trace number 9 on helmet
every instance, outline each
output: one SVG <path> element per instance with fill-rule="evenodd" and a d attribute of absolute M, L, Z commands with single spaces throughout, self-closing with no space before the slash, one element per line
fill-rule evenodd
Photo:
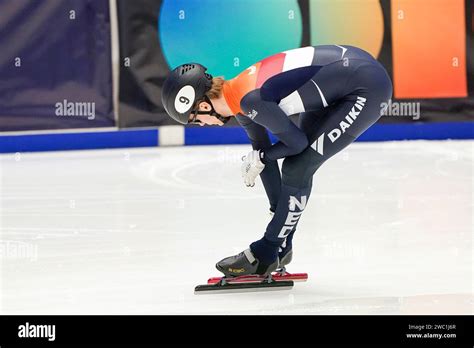
<path fill-rule="evenodd" d="M 205 94 L 211 89 L 212 83 L 212 76 L 206 72 L 207 68 L 197 63 L 187 63 L 179 66 L 172 71 L 165 81 L 162 88 L 162 102 L 165 110 L 171 118 L 182 124 L 187 124 L 189 121 L 189 117 L 196 105 L 195 104 L 204 98 Z"/>

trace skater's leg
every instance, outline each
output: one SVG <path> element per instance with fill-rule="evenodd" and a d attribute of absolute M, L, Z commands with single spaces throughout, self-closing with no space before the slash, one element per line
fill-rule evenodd
<path fill-rule="evenodd" d="M 316 128 L 318 123 L 322 122 L 327 115 L 330 110 L 331 109 L 327 108 L 316 111 L 303 112 L 299 114 L 297 124 L 300 129 L 309 137 L 313 133 L 315 128 Z"/>
<path fill-rule="evenodd" d="M 263 264 L 271 264 L 278 256 L 278 250 L 290 233 L 295 230 L 300 217 L 305 208 L 310 196 L 312 187 L 312 176 L 322 163 L 319 160 L 312 149 L 308 148 L 298 155 L 289 157 L 284 160 L 282 167 L 282 183 L 280 195 L 276 210 L 263 238 L 256 242 L 252 243 L 250 247 L 253 252 Z"/>
<path fill-rule="evenodd" d="M 314 130 L 317 126 L 317 123 L 321 122 L 330 110 L 326 109 L 322 109 L 315 111 L 303 112 L 299 114 L 298 121 L 298 127 L 310 138 Z M 286 257 L 288 253 L 292 250 L 292 242 L 293 236 L 296 230 L 296 226 L 290 233 L 284 241 L 279 249 L 279 253 L 278 256 L 281 262 L 282 260 L 284 266 L 291 261 L 291 256 Z M 312 184 L 311 180 L 310 187 Z"/>

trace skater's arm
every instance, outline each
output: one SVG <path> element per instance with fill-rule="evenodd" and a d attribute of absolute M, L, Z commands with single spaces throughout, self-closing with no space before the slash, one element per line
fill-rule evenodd
<path fill-rule="evenodd" d="M 280 141 L 264 151 L 265 155 L 264 159 L 264 163 L 297 154 L 303 151 L 308 145 L 308 140 L 304 132 L 299 129 L 280 108 L 276 102 L 263 100 L 260 95 L 260 90 L 258 89 L 247 94 L 241 101 L 241 108 L 245 113 L 244 117 L 253 117 L 253 121 L 261 125 L 272 132 Z"/>
<path fill-rule="evenodd" d="M 270 205 L 270 210 L 274 212 L 278 202 L 281 185 L 281 176 L 277 161 L 275 160 L 268 160 L 263 171 L 260 174 L 261 179 L 265 189 Z M 252 121 L 249 117 L 241 115 L 236 115 L 236 118 L 239 123 L 245 130 L 250 140 L 254 150 L 268 150 L 272 145 L 266 129 L 262 126 Z"/>

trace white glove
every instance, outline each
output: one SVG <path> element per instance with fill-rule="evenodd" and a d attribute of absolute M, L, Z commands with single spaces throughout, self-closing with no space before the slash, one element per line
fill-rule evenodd
<path fill-rule="evenodd" d="M 255 150 L 250 152 L 247 156 L 243 156 L 242 159 L 243 163 L 241 169 L 244 182 L 247 187 L 253 187 L 255 184 L 255 180 L 258 175 L 262 172 L 265 166 L 261 161 L 261 157 L 263 154 L 259 150 Z"/>

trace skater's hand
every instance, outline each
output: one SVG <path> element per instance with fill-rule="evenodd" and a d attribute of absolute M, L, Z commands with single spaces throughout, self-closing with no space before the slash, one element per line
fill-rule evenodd
<path fill-rule="evenodd" d="M 244 182 L 247 187 L 253 187 L 255 184 L 255 180 L 258 175 L 262 172 L 265 166 L 261 160 L 262 153 L 258 150 L 255 150 L 250 152 L 247 156 L 243 156 L 242 159 L 243 163 L 241 169 Z"/>

